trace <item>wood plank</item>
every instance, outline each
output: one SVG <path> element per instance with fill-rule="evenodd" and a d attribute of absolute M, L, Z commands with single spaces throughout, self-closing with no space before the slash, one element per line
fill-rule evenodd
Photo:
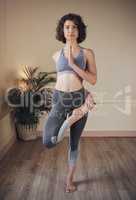
<path fill-rule="evenodd" d="M 75 193 L 68 194 L 64 192 L 64 183 L 66 178 L 67 168 L 68 137 L 54 148 L 48 149 L 42 144 L 42 140 L 38 139 L 34 141 L 29 141 L 25 142 L 21 141 L 17 141 L 10 149 L 0 163 L 0 200 L 7 200 L 15 199 L 24 200 L 56 200 L 60 199 L 81 200 L 132 200 L 136 200 L 136 138 L 86 138 L 84 137 L 80 139 L 80 153 L 78 159 L 78 163 L 75 176 L 75 179 L 78 189 Z"/>

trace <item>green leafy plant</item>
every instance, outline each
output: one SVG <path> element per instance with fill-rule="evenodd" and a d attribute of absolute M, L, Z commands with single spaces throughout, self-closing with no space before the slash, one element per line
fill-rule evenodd
<path fill-rule="evenodd" d="M 37 72 L 38 68 L 38 67 L 33 68 L 31 67 L 26 66 L 23 70 L 24 74 L 25 74 L 26 78 L 19 79 L 18 84 L 18 86 L 10 89 L 7 94 L 8 105 L 11 107 L 12 111 L 15 121 L 16 124 L 20 124 L 27 128 L 31 129 L 29 128 L 37 127 L 37 125 L 39 121 L 40 116 L 42 115 L 43 111 L 49 112 L 52 106 L 51 104 L 52 94 L 53 91 L 52 88 L 46 88 L 44 87 L 50 83 L 55 82 L 56 82 L 56 77 L 52 76 L 52 74 L 56 74 L 56 72 Z"/>

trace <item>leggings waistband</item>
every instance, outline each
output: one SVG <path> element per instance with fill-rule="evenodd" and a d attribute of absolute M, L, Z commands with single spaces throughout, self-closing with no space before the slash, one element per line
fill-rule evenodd
<path fill-rule="evenodd" d="M 62 91 L 55 88 L 54 91 L 57 92 L 64 94 L 73 94 L 79 92 L 84 92 L 85 90 L 85 88 L 84 87 L 80 88 L 80 89 L 68 92 L 69 91 Z"/>

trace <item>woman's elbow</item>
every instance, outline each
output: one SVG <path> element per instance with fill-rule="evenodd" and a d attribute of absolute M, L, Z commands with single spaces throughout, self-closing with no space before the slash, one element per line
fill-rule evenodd
<path fill-rule="evenodd" d="M 91 79 L 91 84 L 94 85 L 97 83 L 97 79 L 96 75 L 93 79 L 92 81 Z"/>
<path fill-rule="evenodd" d="M 95 85 L 96 83 L 96 81 L 91 82 L 92 85 Z"/>

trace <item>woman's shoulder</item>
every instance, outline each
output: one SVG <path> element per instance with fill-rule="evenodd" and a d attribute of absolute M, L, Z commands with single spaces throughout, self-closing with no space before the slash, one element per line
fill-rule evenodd
<path fill-rule="evenodd" d="M 94 52 L 92 48 L 88 48 L 82 47 L 83 50 L 85 55 L 87 56 L 92 55 L 93 57 L 94 53 Z"/>
<path fill-rule="evenodd" d="M 91 59 L 92 61 L 95 57 L 95 56 L 94 52 L 92 48 L 85 48 L 83 47 L 84 56 L 86 60 L 87 61 Z"/>
<path fill-rule="evenodd" d="M 61 52 L 61 49 L 60 49 L 56 51 L 55 51 L 52 56 L 53 59 L 56 63 L 58 59 Z"/>

